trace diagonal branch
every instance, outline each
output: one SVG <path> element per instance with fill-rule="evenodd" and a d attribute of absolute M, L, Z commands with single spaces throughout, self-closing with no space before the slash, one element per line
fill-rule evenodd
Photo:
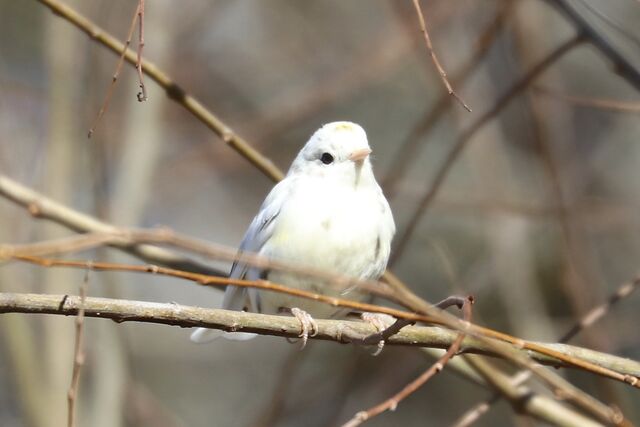
<path fill-rule="evenodd" d="M 273 162 L 260 153 L 245 140 L 236 134 L 232 129 L 174 81 L 156 65 L 143 58 L 140 63 L 144 73 L 152 79 L 166 91 L 168 97 L 183 107 L 215 133 L 226 143 L 273 181 L 280 181 L 284 175 Z M 121 54 L 125 49 L 124 44 L 91 21 L 64 3 L 54 0 L 36 0 L 48 7 L 58 16 L 69 22 L 84 32 L 91 38 L 117 54 Z M 124 58 L 131 64 L 135 66 L 138 62 L 137 54 L 127 49 Z"/>
<path fill-rule="evenodd" d="M 42 195 L 29 188 L 18 183 L 5 176 L 0 175 L 0 195 L 27 209 L 32 216 L 50 220 L 80 233 L 95 232 L 95 233 L 116 234 L 120 232 L 120 228 L 101 221 L 94 217 L 75 210 Z M 109 245 L 118 248 L 149 262 L 169 266 L 173 268 L 218 276 L 226 276 L 226 274 L 208 266 L 163 248 L 145 244 L 132 244 L 126 240 L 121 242 L 113 241 Z M 106 236 L 102 236 L 106 241 L 113 238 Z"/>
<path fill-rule="evenodd" d="M 419 202 L 418 206 L 409 221 L 404 231 L 398 238 L 395 250 L 390 261 L 391 266 L 401 256 L 420 221 L 429 206 L 438 193 L 453 166 L 472 138 L 482 127 L 502 111 L 505 106 L 524 90 L 541 74 L 573 48 L 583 42 L 583 38 L 579 35 L 568 40 L 559 46 L 532 68 L 497 99 L 492 108 L 485 112 L 468 128 L 460 135 L 437 172 L 429 189 Z"/>
<path fill-rule="evenodd" d="M 464 332 L 460 332 L 446 352 L 433 364 L 419 376 L 408 384 L 401 390 L 388 399 L 379 404 L 364 411 L 358 412 L 353 418 L 343 425 L 343 427 L 355 427 L 372 418 L 386 411 L 391 411 L 395 410 L 400 402 L 423 386 L 427 381 L 437 374 L 442 371 L 451 358 L 458 354 L 465 336 Z M 473 298 L 469 297 L 463 303 L 464 321 L 470 322 L 472 313 L 471 306 L 473 303 Z"/>
<path fill-rule="evenodd" d="M 447 77 L 447 75 L 434 51 L 425 20 L 420 5 L 419 0 L 413 0 L 413 4 L 417 14 L 422 34 L 423 34 L 428 52 L 434 64 L 449 95 L 454 97 L 468 112 L 472 111 L 471 109 L 464 101 L 454 90 Z"/>
<path fill-rule="evenodd" d="M 604 55 L 612 64 L 615 72 L 637 90 L 640 91 L 640 70 L 632 63 L 617 49 L 592 25 L 588 21 L 568 0 L 544 0 L 549 4 L 560 11 L 565 17 L 569 21 L 574 25 L 578 33 L 583 35 L 585 39 Z"/>

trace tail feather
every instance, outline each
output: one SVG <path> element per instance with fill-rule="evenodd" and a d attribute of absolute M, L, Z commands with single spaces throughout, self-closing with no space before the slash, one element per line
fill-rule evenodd
<path fill-rule="evenodd" d="M 214 329 L 202 328 L 197 328 L 190 336 L 191 341 L 197 343 L 207 343 L 212 341 L 220 337 L 230 340 L 239 341 L 243 341 L 255 338 L 258 334 L 243 332 L 226 332 Z"/>

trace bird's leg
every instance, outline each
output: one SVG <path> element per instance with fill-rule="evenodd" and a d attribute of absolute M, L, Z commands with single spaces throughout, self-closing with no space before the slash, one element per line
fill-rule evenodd
<path fill-rule="evenodd" d="M 299 336 L 302 340 L 301 351 L 305 347 L 309 336 L 313 336 L 317 335 L 318 331 L 318 326 L 315 320 L 305 311 L 301 309 L 295 307 L 290 309 L 291 314 L 300 322 L 301 327 L 301 331 Z"/>

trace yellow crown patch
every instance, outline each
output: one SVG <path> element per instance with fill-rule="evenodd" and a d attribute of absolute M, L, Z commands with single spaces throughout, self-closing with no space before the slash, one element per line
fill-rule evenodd
<path fill-rule="evenodd" d="M 345 122 L 341 122 L 336 124 L 333 129 L 336 131 L 353 131 L 354 129 L 353 125 L 350 123 Z"/>

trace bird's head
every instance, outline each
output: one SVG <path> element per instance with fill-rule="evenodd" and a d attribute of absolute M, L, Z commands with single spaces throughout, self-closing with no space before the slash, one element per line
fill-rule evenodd
<path fill-rule="evenodd" d="M 369 158 L 371 152 L 365 131 L 362 127 L 352 122 L 342 121 L 326 124 L 314 133 L 293 162 L 288 174 L 304 174 L 323 177 L 330 179 L 340 179 L 358 185 L 373 179 L 373 175 Z"/>

